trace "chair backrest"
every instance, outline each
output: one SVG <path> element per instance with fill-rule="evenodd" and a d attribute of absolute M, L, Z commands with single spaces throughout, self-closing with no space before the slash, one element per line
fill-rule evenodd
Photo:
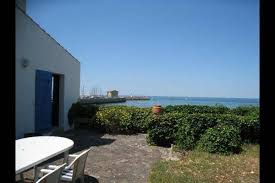
<path fill-rule="evenodd" d="M 80 154 L 75 159 L 72 163 L 73 163 L 73 171 L 72 182 L 73 182 L 80 177 L 84 176 L 84 174 L 85 166 L 88 154 L 91 149 L 90 147 L 88 150 L 86 150 Z"/>
<path fill-rule="evenodd" d="M 59 166 L 51 172 L 47 174 L 42 177 L 37 181 L 35 182 L 38 183 L 58 183 L 60 182 L 61 174 L 66 165 L 66 163 L 63 164 Z"/>

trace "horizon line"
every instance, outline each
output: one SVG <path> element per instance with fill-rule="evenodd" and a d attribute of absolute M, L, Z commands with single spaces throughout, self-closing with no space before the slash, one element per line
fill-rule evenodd
<path fill-rule="evenodd" d="M 257 97 L 259 98 L 255 97 L 221 97 L 205 96 L 177 96 L 161 95 L 119 95 L 122 96 L 139 96 L 154 97 L 181 97 L 196 98 L 223 98 L 238 99 L 258 99 L 258 100 L 261 98 Z"/>

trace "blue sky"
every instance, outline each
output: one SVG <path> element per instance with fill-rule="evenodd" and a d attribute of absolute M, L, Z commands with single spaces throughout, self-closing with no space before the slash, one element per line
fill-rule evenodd
<path fill-rule="evenodd" d="M 67 0 L 49 0 L 45 1 L 27 0 L 27 13 L 44 29 L 81 62 L 81 91 L 84 85 L 85 92 L 89 93 L 92 88 L 100 88 L 104 95 L 107 90 L 115 89 L 119 91 L 121 95 L 178 96 L 209 97 L 234 97 L 259 98 L 259 2 L 255 0 L 118 0 L 81 0 L 77 1 Z"/>

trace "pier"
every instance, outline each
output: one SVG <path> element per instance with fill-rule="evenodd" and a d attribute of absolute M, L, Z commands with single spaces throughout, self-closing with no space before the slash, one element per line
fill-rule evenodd
<path fill-rule="evenodd" d="M 99 97 L 95 98 L 84 98 L 79 100 L 80 103 L 85 104 L 98 104 L 113 103 L 119 103 L 126 102 L 126 98 L 122 97 L 116 97 L 112 98 L 104 97 Z"/>
<path fill-rule="evenodd" d="M 126 98 L 125 96 L 126 100 L 150 100 L 150 98 L 145 96 L 126 96 Z"/>

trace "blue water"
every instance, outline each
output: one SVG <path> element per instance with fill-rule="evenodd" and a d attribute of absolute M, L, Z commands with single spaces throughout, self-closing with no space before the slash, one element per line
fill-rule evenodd
<path fill-rule="evenodd" d="M 246 106 L 248 105 L 259 106 L 259 99 L 239 98 L 222 98 L 202 97 L 168 97 L 152 96 L 151 95 L 150 100 L 134 100 L 132 101 L 130 100 L 123 103 L 119 103 L 107 104 L 105 105 L 124 105 L 128 106 L 147 107 L 152 107 L 152 106 L 157 104 L 158 105 L 164 106 L 171 105 L 182 105 L 186 104 L 195 105 L 207 105 L 211 106 L 218 105 L 223 105 L 227 107 L 232 108 L 240 106 Z"/>

